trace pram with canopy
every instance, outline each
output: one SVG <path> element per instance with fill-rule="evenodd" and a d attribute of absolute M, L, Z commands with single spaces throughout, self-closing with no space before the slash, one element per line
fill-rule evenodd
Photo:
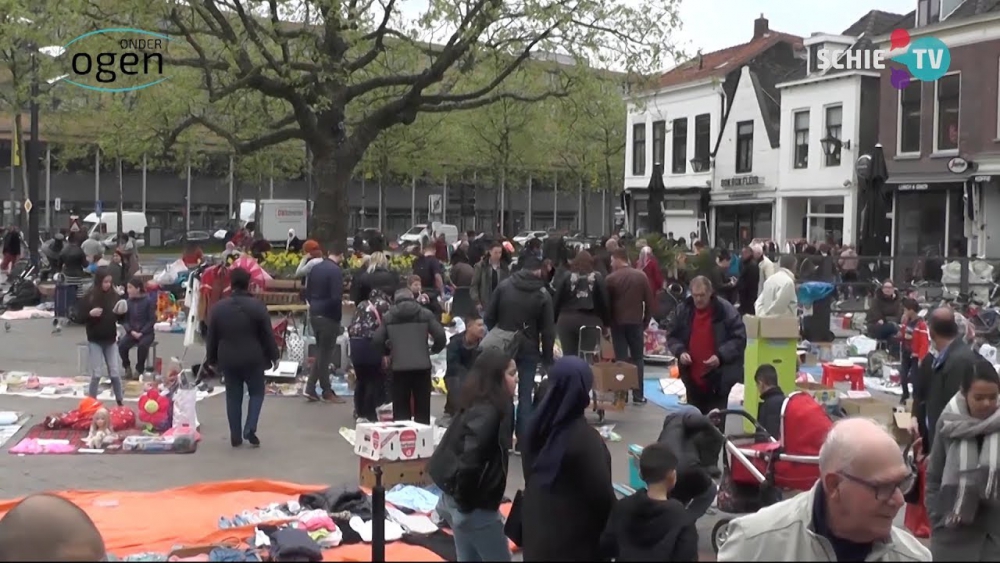
<path fill-rule="evenodd" d="M 727 455 L 723 456 L 723 472 L 717 499 L 718 510 L 732 514 L 748 514 L 780 501 L 786 492 L 793 494 L 810 490 L 819 479 L 819 451 L 833 423 L 824 410 L 808 393 L 799 391 L 789 394 L 782 405 L 780 435 L 762 443 L 753 443 L 753 435 L 725 436 L 725 450 Z M 729 523 L 733 518 L 720 518 L 712 531 L 712 545 L 716 554 L 726 538 Z M 740 416 L 750 421 L 758 432 L 767 433 L 752 415 L 741 410 L 722 410 L 713 414 L 722 421 L 729 415 Z"/>

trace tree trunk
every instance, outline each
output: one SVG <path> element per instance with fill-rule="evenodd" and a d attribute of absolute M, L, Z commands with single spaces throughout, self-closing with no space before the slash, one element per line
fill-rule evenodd
<path fill-rule="evenodd" d="M 313 238 L 329 251 L 340 253 L 345 251 L 351 210 L 349 204 L 348 196 L 352 174 L 360 159 L 360 155 L 364 151 L 352 151 L 345 147 L 330 148 L 310 146 L 313 156 L 313 167 L 314 181 L 317 187 L 317 194 L 314 212 L 315 227 L 312 234 Z"/>

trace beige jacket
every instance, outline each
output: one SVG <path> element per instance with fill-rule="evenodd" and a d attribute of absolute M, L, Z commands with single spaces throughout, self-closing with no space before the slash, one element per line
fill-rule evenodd
<path fill-rule="evenodd" d="M 763 287 L 766 280 L 775 273 L 776 269 L 775 263 L 769 259 L 765 254 L 758 265 L 760 273 L 758 289 L 758 293 L 763 290 Z"/>
<path fill-rule="evenodd" d="M 820 485 L 817 484 L 812 490 L 765 508 L 753 514 L 737 518 L 730 523 L 727 537 L 720 550 L 717 558 L 718 562 L 731 561 L 838 561 L 828 540 L 814 533 L 812 529 L 812 514 L 815 495 Z M 890 539 L 876 545 L 866 561 L 875 562 L 915 562 L 932 560 L 930 551 L 909 533 L 893 526 Z"/>
<path fill-rule="evenodd" d="M 797 293 L 794 274 L 785 268 L 778 268 L 776 272 L 767 279 L 762 288 L 755 303 L 755 313 L 757 317 L 768 316 L 790 316 L 797 317 L 798 313 L 797 302 Z"/>

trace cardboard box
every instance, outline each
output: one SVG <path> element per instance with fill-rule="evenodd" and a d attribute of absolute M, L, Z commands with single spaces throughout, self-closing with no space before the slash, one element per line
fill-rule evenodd
<path fill-rule="evenodd" d="M 912 418 L 910 412 L 897 410 L 893 415 L 893 422 L 891 431 L 897 443 L 904 446 L 911 444 L 913 439 L 910 429 Z"/>
<path fill-rule="evenodd" d="M 433 454 L 434 448 L 433 428 L 431 426 L 409 421 L 401 422 L 383 422 L 363 423 L 356 425 L 355 455 L 375 461 L 394 461 L 427 458 Z"/>
<path fill-rule="evenodd" d="M 840 401 L 840 406 L 848 417 L 861 417 L 870 418 L 884 425 L 886 428 L 890 428 L 893 421 L 893 406 L 880 400 L 872 398 L 847 398 Z"/>
<path fill-rule="evenodd" d="M 424 486 L 432 484 L 430 477 L 426 472 L 426 459 L 405 460 L 397 461 L 375 461 L 361 457 L 359 461 L 359 486 L 370 489 L 376 485 L 374 469 L 376 465 L 382 468 L 382 483 L 384 488 L 388 490 L 394 486 L 400 484 L 419 486 Z"/>
<path fill-rule="evenodd" d="M 829 411 L 840 407 L 840 403 L 839 392 L 835 389 L 826 387 L 818 383 L 810 382 L 802 382 L 796 384 L 797 390 L 803 391 L 809 394 L 821 405 Z"/>
<path fill-rule="evenodd" d="M 635 365 L 625 362 L 606 362 L 593 365 L 592 370 L 594 378 L 593 388 L 597 393 L 608 392 L 628 391 L 639 387 L 638 370 Z"/>
<path fill-rule="evenodd" d="M 768 317 L 759 317 L 748 315 L 744 315 L 744 321 L 748 339 L 781 339 L 798 340 L 800 335 L 799 317 L 788 316 Z"/>

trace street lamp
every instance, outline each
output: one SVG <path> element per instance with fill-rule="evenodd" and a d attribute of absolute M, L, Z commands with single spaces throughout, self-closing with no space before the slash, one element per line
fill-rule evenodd
<path fill-rule="evenodd" d="M 708 168 L 708 162 L 706 158 L 691 158 L 690 162 L 693 171 L 696 173 L 705 172 Z"/>
<path fill-rule="evenodd" d="M 838 155 L 842 149 L 850 150 L 851 144 L 849 140 L 845 141 L 841 141 L 840 139 L 830 136 L 829 136 L 820 140 L 825 154 L 832 157 Z"/>

